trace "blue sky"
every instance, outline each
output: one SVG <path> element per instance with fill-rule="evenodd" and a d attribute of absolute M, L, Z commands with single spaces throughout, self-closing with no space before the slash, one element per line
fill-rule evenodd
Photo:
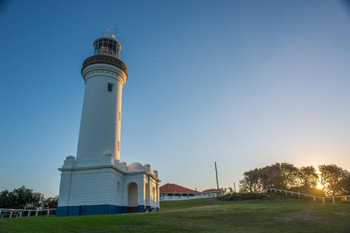
<path fill-rule="evenodd" d="M 151 164 L 153 169 L 158 170 L 163 184 L 169 182 L 200 190 L 215 187 L 214 160 L 218 163 L 219 181 L 221 186 L 227 187 L 240 180 L 244 171 L 278 162 L 289 162 L 299 166 L 334 163 L 350 171 L 350 94 L 349 90 L 350 56 L 350 20 L 349 5 L 342 1 L 97 1 L 1 1 L 0 6 L 0 103 L 1 109 L 0 122 L 0 190 L 11 189 L 24 185 L 49 196 L 58 194 L 60 174 L 57 168 L 61 166 L 65 157 L 76 153 L 84 90 L 84 83 L 80 73 L 82 62 L 92 53 L 92 42 L 108 28 L 118 25 L 117 37 L 122 46 L 121 58 L 128 66 L 129 78 L 123 89 L 121 159 L 129 163 L 135 161 Z"/>

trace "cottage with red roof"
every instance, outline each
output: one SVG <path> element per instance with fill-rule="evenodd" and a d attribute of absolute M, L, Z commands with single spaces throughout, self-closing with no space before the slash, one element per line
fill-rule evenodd
<path fill-rule="evenodd" d="M 194 190 L 175 184 L 167 183 L 160 187 L 160 199 L 161 201 L 170 200 L 184 200 L 200 198 L 212 198 L 217 196 L 217 190 L 215 189 L 208 189 L 201 192 Z"/>

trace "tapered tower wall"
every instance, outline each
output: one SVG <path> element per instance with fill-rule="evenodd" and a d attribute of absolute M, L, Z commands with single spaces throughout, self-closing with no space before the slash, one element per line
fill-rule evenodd
<path fill-rule="evenodd" d="M 81 121 L 77 155 L 77 166 L 82 166 L 98 164 L 105 154 L 109 153 L 113 155 L 116 160 L 120 160 L 120 142 L 121 120 L 122 89 L 126 79 L 126 73 L 119 68 L 108 64 L 93 64 L 86 67 L 82 72 L 82 74 L 85 80 L 85 92 Z"/>

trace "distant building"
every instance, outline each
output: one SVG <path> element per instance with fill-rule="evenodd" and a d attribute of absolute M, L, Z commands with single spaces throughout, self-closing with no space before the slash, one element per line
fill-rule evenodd
<path fill-rule="evenodd" d="M 217 197 L 218 193 L 218 190 L 213 188 L 211 189 L 207 189 L 201 192 L 202 195 L 205 195 L 206 198 L 212 198 Z"/>
<path fill-rule="evenodd" d="M 161 201 L 172 200 L 186 200 L 190 199 L 207 198 L 212 198 L 217 197 L 217 189 L 208 189 L 201 192 L 194 190 L 175 184 L 167 183 L 160 187 L 160 199 Z"/>

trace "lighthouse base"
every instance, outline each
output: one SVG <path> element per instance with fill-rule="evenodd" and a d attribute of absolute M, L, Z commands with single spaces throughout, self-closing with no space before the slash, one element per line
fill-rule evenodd
<path fill-rule="evenodd" d="M 98 215 L 115 214 L 119 214 L 135 212 L 146 212 L 145 206 L 141 205 L 140 205 L 136 207 L 118 206 L 112 205 L 83 205 L 79 206 L 65 206 L 57 207 L 56 212 L 56 216 L 60 217 L 63 216 L 69 216 L 90 215 Z M 135 211 L 130 211 L 130 209 L 134 210 Z"/>
<path fill-rule="evenodd" d="M 146 210 L 157 210 L 159 207 L 159 179 L 150 172 L 144 171 L 126 171 L 115 165 L 106 165 L 102 165 L 87 167 L 70 167 L 64 166 L 60 169 L 61 173 L 61 179 L 59 195 L 59 201 L 55 216 L 99 215 L 102 214 L 120 214 L 127 213 L 131 208 L 135 212 L 146 212 Z"/>

